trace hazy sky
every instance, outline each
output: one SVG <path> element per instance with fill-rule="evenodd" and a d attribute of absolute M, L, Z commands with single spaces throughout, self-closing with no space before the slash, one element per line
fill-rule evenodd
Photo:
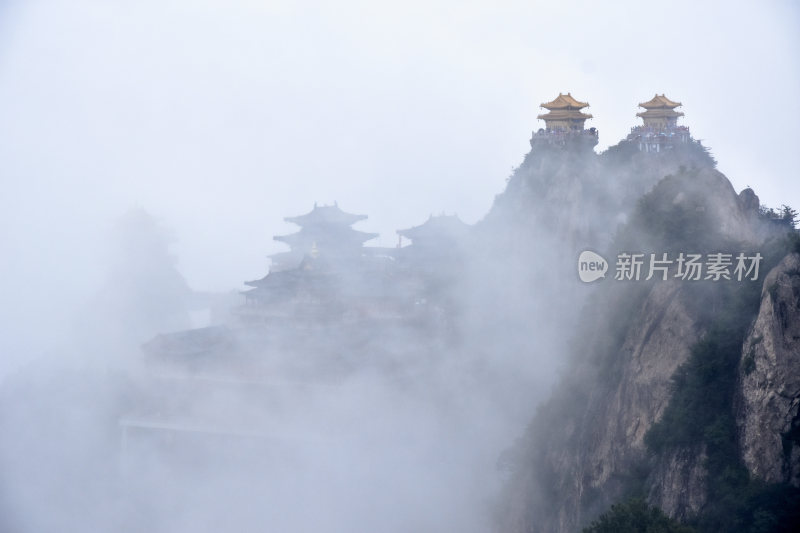
<path fill-rule="evenodd" d="M 382 234 L 373 244 L 394 245 L 395 229 L 420 224 L 430 213 L 457 213 L 468 223 L 481 219 L 526 151 L 541 103 L 567 91 L 588 102 L 601 138 L 599 150 L 619 141 L 638 120 L 636 104 L 662 92 L 683 103 L 684 123 L 710 147 L 738 191 L 750 184 L 768 206 L 784 203 L 800 208 L 798 129 L 800 82 L 800 11 L 795 2 L 571 2 L 323 2 L 163 0 L 119 1 L 0 1 L 0 263 L 4 305 L 0 319 L 9 330 L 0 342 L 0 351 L 43 348 L 66 327 L 69 315 L 102 281 L 106 266 L 103 249 L 114 219 L 131 207 L 144 207 L 174 231 L 180 269 L 196 289 L 231 290 L 267 272 L 266 255 L 283 249 L 271 236 L 295 230 L 281 219 L 308 211 L 316 200 L 370 216 L 357 227 Z M 34 324 L 42 333 L 30 338 Z"/>

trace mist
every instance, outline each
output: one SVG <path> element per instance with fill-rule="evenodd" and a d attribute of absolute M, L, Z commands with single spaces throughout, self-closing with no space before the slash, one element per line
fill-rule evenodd
<path fill-rule="evenodd" d="M 575 284 L 572 261 L 581 246 L 602 249 L 651 182 L 596 158 L 637 124 L 636 105 L 658 91 L 680 99 L 695 137 L 704 139 L 737 191 L 752 185 L 765 205 L 800 205 L 792 119 L 763 124 L 764 100 L 785 97 L 780 114 L 797 116 L 799 14 L 796 6 L 776 1 L 757 11 L 745 4 L 674 4 L 673 25 L 654 34 L 648 20 L 664 17 L 660 6 L 533 3 L 408 3 L 392 7 L 359 2 L 172 2 L 4 2 L 0 6 L 0 238 L 3 305 L 0 354 L 0 529 L 11 531 L 490 531 L 506 475 L 501 460 L 556 382 L 575 337 L 574 320 L 592 290 Z M 283 306 L 288 326 L 263 330 L 245 325 L 245 282 L 265 278 L 273 266 L 267 256 L 288 250 L 273 238 L 300 229 L 283 219 L 335 203 L 347 212 L 367 215 L 353 229 L 379 234 L 364 245 L 369 262 L 342 269 L 331 283 L 343 307 L 313 320 L 297 302 Z M 540 195 L 523 165 L 540 103 L 566 91 L 589 101 L 600 143 L 585 158 L 592 185 L 578 195 Z M 430 216 L 456 215 L 466 224 L 465 235 L 422 253 L 423 270 L 409 256 L 417 241 L 398 241 L 397 230 L 423 225 Z M 210 347 L 189 361 L 164 358 L 177 334 L 203 330 Z M 377 300 L 353 319 L 351 302 L 366 294 Z M 382 314 L 406 320 L 384 327 Z"/>

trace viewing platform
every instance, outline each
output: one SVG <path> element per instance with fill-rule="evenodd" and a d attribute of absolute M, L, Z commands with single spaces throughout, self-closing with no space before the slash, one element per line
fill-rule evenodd
<path fill-rule="evenodd" d="M 582 129 L 544 129 L 542 128 L 532 134 L 530 144 L 532 148 L 544 145 L 548 145 L 564 147 L 568 145 L 578 145 L 592 147 L 598 144 L 598 131 L 596 128 Z"/>
<path fill-rule="evenodd" d="M 631 131 L 625 140 L 638 144 L 639 151 L 648 152 L 659 152 L 671 149 L 675 145 L 681 143 L 687 143 L 691 141 L 691 137 L 689 128 L 685 126 L 676 126 L 657 128 L 646 126 L 631 127 Z"/>

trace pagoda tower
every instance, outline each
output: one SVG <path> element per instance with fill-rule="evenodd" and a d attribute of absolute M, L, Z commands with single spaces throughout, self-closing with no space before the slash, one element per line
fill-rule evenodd
<path fill-rule="evenodd" d="M 342 299 L 349 288 L 356 286 L 369 261 L 365 260 L 363 244 L 378 235 L 354 230 L 351 225 L 368 217 L 342 211 L 337 205 L 319 206 L 315 204 L 311 212 L 295 217 L 287 217 L 283 220 L 299 225 L 301 230 L 289 235 L 273 237 L 278 241 L 289 245 L 291 250 L 271 255 L 272 263 L 269 273 L 261 279 L 245 282 L 251 289 L 243 291 L 247 303 L 235 312 L 245 320 L 289 318 L 298 312 L 305 315 L 329 315 L 342 306 Z"/>
<path fill-rule="evenodd" d="M 663 94 L 661 95 L 656 94 L 652 99 L 646 102 L 637 104 L 647 111 L 637 113 L 637 116 L 642 118 L 646 128 L 651 128 L 657 130 L 663 130 L 677 127 L 677 119 L 685 114 L 674 109 L 680 107 L 682 103 L 672 101 Z"/>
<path fill-rule="evenodd" d="M 411 240 L 411 245 L 399 249 L 399 257 L 400 263 L 422 271 L 438 270 L 449 276 L 450 269 L 448 265 L 454 262 L 460 262 L 460 258 L 469 235 L 470 226 L 462 221 L 457 215 L 442 215 L 436 216 L 431 215 L 427 221 L 420 225 L 405 229 L 397 230 L 398 236 Z"/>
<path fill-rule="evenodd" d="M 443 215 L 435 216 L 431 215 L 427 221 L 420 225 L 405 229 L 397 230 L 397 235 L 412 240 L 412 245 L 406 248 L 445 255 L 449 254 L 453 245 L 463 243 L 469 234 L 470 226 L 462 221 L 457 215 Z"/>
<path fill-rule="evenodd" d="M 656 94 L 650 101 L 637 104 L 646 110 L 636 114 L 643 119 L 643 125 L 631 127 L 631 133 L 627 136 L 626 140 L 636 143 L 640 151 L 657 153 L 673 149 L 676 145 L 688 143 L 692 141 L 691 135 L 688 127 L 677 124 L 677 119 L 685 114 L 674 109 L 683 105 L 679 102 L 672 101 L 663 94 Z"/>
<path fill-rule="evenodd" d="M 431 216 L 423 224 L 405 229 L 397 230 L 399 237 L 411 240 L 410 245 L 397 248 L 397 264 L 406 282 L 404 292 L 413 295 L 418 312 L 424 309 L 433 310 L 438 309 L 444 312 L 445 321 L 458 314 L 456 302 L 458 282 L 463 276 L 472 227 L 464 222 L 456 215 Z"/>
<path fill-rule="evenodd" d="M 367 215 L 360 215 L 343 212 L 337 205 L 319 206 L 315 204 L 313 210 L 303 215 L 292 217 L 285 217 L 285 221 L 301 226 L 300 232 L 282 236 L 275 236 L 274 240 L 286 243 L 291 250 L 271 255 L 272 263 L 271 271 L 275 272 L 298 267 L 306 257 L 319 258 L 333 261 L 356 258 L 361 255 L 364 242 L 377 237 L 377 234 L 358 231 L 351 227 L 353 223 L 366 219 Z"/>
<path fill-rule="evenodd" d="M 581 112 L 582 109 L 590 105 L 585 102 L 581 102 L 573 98 L 569 92 L 565 95 L 559 93 L 558 97 L 549 102 L 542 103 L 540 107 L 548 110 L 548 113 L 539 115 L 537 118 L 545 121 L 547 131 L 583 131 L 585 120 L 592 118 L 591 114 Z"/>

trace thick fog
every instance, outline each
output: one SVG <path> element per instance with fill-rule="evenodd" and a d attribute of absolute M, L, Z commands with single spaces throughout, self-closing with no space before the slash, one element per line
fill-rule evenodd
<path fill-rule="evenodd" d="M 679 100 L 695 137 L 703 139 L 737 189 L 755 186 L 763 204 L 800 206 L 793 119 L 798 113 L 798 8 L 787 2 L 766 3 L 759 11 L 738 3 L 648 5 L 545 2 L 409 3 L 389 7 L 367 2 L 97 2 L 93 1 L 0 2 L 0 281 L 4 303 L 0 317 L 0 529 L 11 531 L 487 531 L 505 475 L 500 460 L 550 389 L 571 338 L 570 320 L 587 292 L 558 267 L 575 250 L 546 229 L 508 234 L 503 216 L 484 219 L 529 148 L 540 104 L 564 91 L 588 102 L 601 138 L 597 152 L 617 143 L 638 122 L 636 105 L 658 92 Z M 299 230 L 283 218 L 308 213 L 317 202 L 368 216 L 354 228 L 380 234 L 366 246 L 392 248 L 399 242 L 396 230 L 421 225 L 432 214 L 455 214 L 475 228 L 458 258 L 434 273 L 435 282 L 458 288 L 421 329 L 338 328 L 314 321 L 263 335 L 237 328 L 246 282 L 263 278 L 271 268 L 267 256 L 288 249 L 271 238 Z M 190 372 L 147 355 L 155 336 L 209 326 L 229 328 L 237 357 L 205 360 Z M 579 222 L 615 221 L 615 210 L 602 204 Z M 617 195 L 626 187 L 608 168 L 602 194 Z M 342 295 L 364 291 L 364 279 L 344 277 Z M 374 251 L 379 270 L 391 262 Z"/>

